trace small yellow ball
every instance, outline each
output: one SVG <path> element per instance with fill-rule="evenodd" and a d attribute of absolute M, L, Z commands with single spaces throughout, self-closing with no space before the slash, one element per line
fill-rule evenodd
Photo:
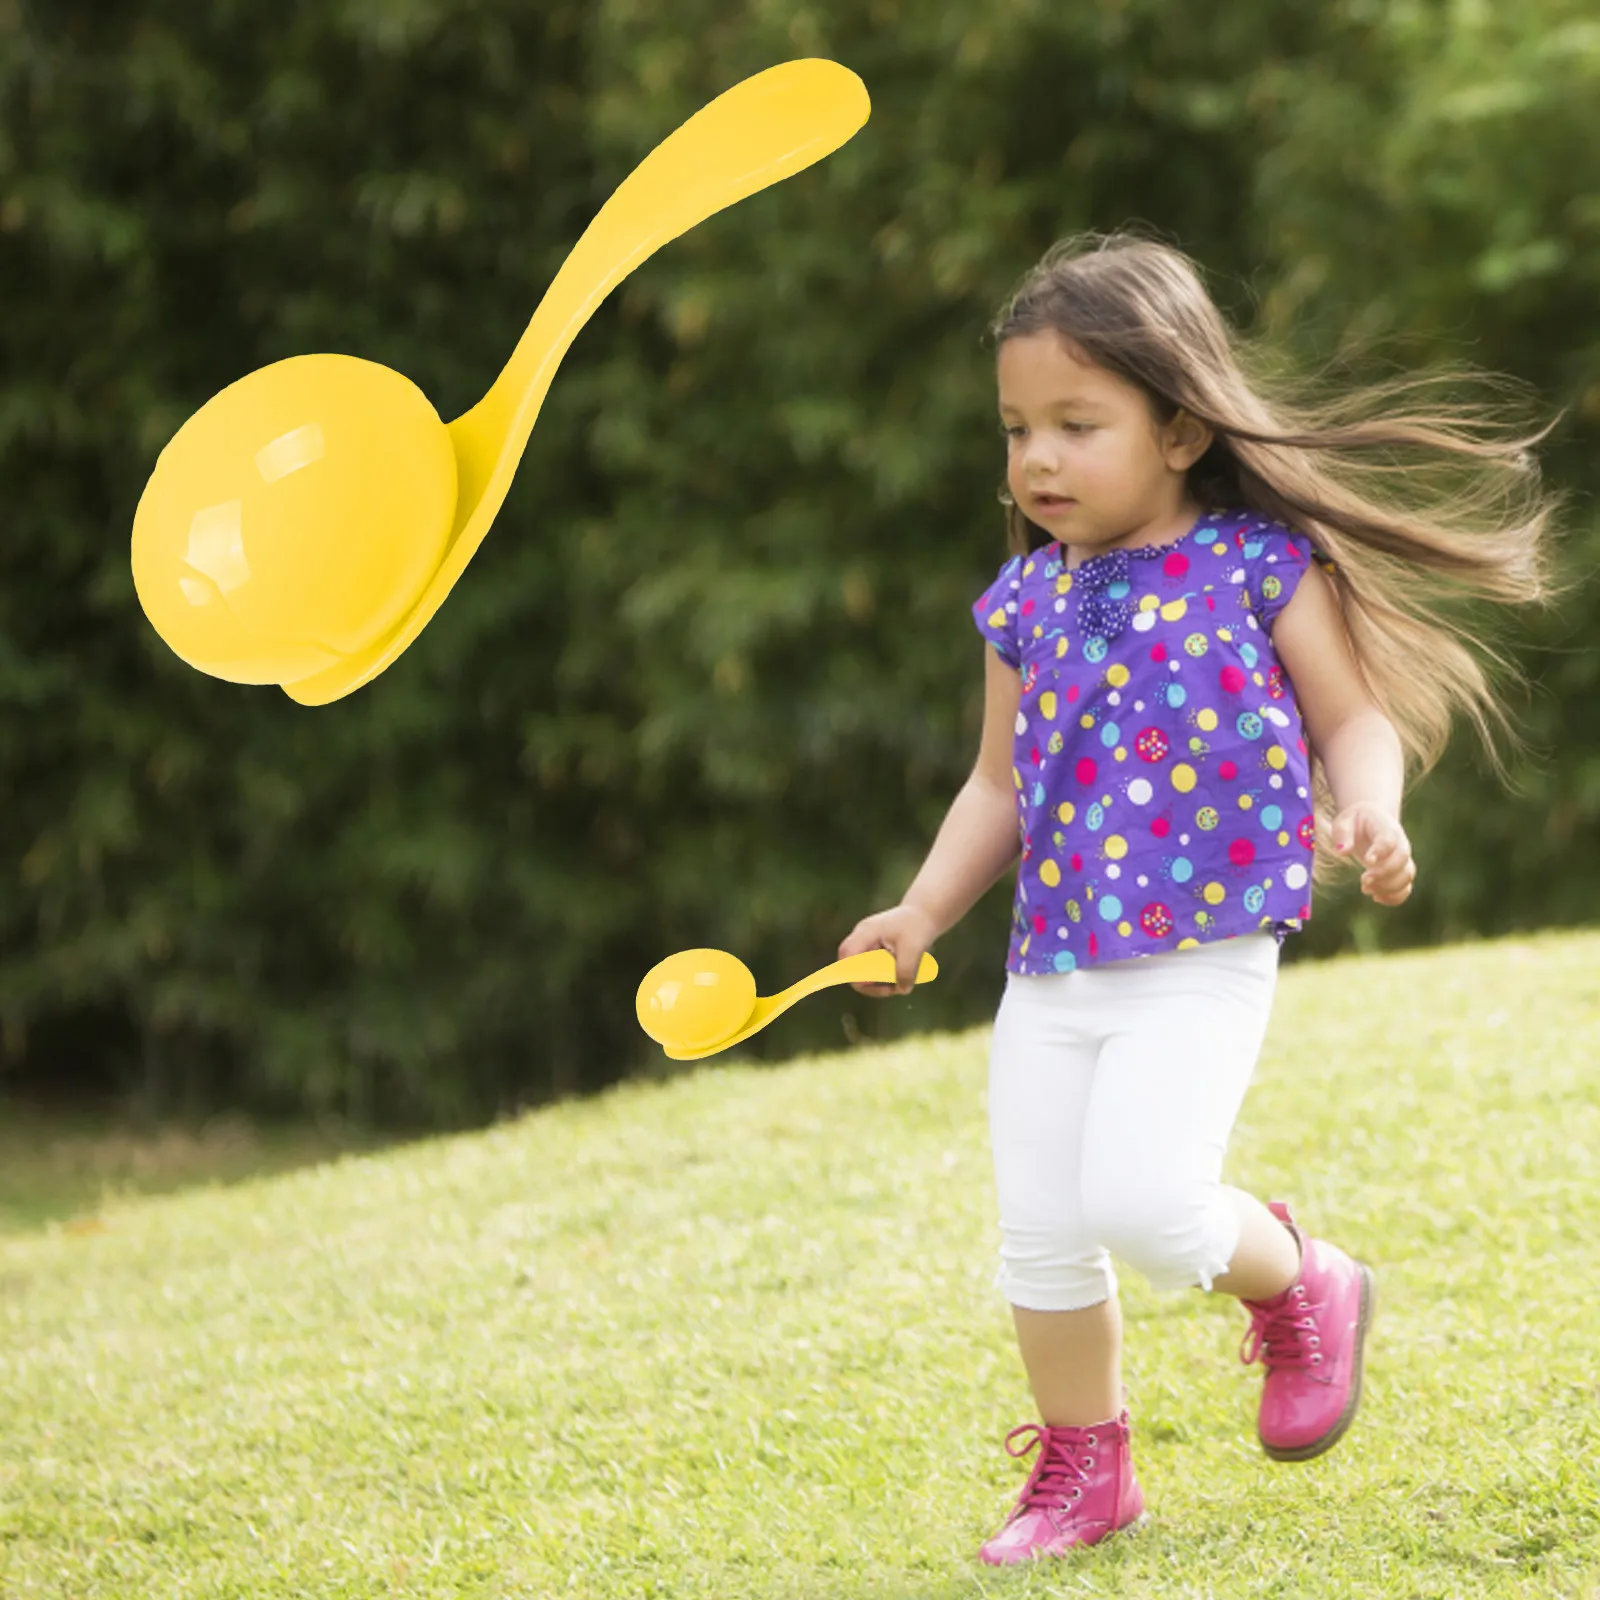
<path fill-rule="evenodd" d="M 728 952 L 702 948 L 675 953 L 653 967 L 640 984 L 636 997 L 636 1015 L 647 1035 L 670 1049 L 704 1050 L 735 1034 L 749 1018 L 758 997 L 754 977 L 746 966 Z"/>

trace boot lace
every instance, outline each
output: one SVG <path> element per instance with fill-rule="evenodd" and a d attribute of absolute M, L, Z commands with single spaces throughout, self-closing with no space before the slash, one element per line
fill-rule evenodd
<path fill-rule="evenodd" d="M 1082 1428 L 1053 1428 L 1036 1424 L 1024 1424 L 1007 1434 L 1006 1447 L 1012 1457 L 1020 1457 L 1036 1446 L 1042 1447 L 1013 1514 L 1013 1519 L 1031 1509 L 1043 1509 L 1052 1513 L 1058 1512 L 1082 1496 L 1084 1486 L 1089 1480 L 1086 1468 L 1093 1465 L 1097 1434 Z M 1033 1435 L 1017 1449 L 1012 1448 L 1012 1440 L 1027 1434 Z"/>
<path fill-rule="evenodd" d="M 1251 1325 L 1241 1346 L 1240 1357 L 1242 1364 L 1251 1366 L 1259 1357 L 1268 1371 L 1284 1368 L 1313 1368 L 1321 1365 L 1320 1340 L 1314 1313 L 1324 1308 L 1325 1303 L 1307 1299 L 1305 1286 L 1297 1281 L 1279 1307 L 1242 1302 L 1251 1316 Z"/>

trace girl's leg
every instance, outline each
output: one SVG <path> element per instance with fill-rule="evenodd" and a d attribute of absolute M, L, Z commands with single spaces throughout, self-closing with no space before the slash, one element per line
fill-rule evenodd
<path fill-rule="evenodd" d="M 1118 1296 L 1114 1295 L 1097 1305 L 1078 1311 L 1040 1312 L 1013 1305 L 1012 1311 L 1021 1354 L 1041 1420 L 1048 1426 L 1086 1426 L 1117 1417 L 1122 1408 L 1120 1357 L 1122 1326 Z"/>
<path fill-rule="evenodd" d="M 1292 1233 L 1257 1199 L 1245 1192 L 1228 1186 L 1227 1190 L 1240 1214 L 1240 1241 L 1224 1274 L 1213 1279 L 1212 1290 L 1249 1300 L 1268 1300 L 1280 1294 L 1294 1282 L 1300 1267 L 1300 1248 Z"/>
<path fill-rule="evenodd" d="M 1084 1120 L 1101 1036 L 1084 998 L 1084 973 L 1044 977 L 1011 977 L 997 1014 L 991 1051 L 988 1105 L 1002 1235 L 1001 1263 L 996 1282 L 1010 1302 L 1021 1355 L 1042 1421 L 1051 1426 L 1087 1425 L 1115 1417 L 1121 1409 L 1121 1322 L 1116 1280 L 1108 1255 L 1083 1227 L 1080 1178 Z"/>
<path fill-rule="evenodd" d="M 1097 1239 L 1124 1261 L 1136 1266 L 1158 1292 L 1222 1286 L 1225 1292 L 1280 1290 L 1291 1281 L 1298 1254 L 1293 1236 L 1258 1201 L 1220 1182 L 1227 1146 L 1266 1032 L 1277 975 L 1277 948 L 1271 937 L 1257 934 L 1116 966 L 1122 1027 L 1103 1044 L 1088 1110 L 1083 1187 L 1086 1214 Z"/>

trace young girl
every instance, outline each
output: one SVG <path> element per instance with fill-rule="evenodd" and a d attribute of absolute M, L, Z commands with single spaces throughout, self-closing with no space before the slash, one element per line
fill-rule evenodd
<path fill-rule="evenodd" d="M 1418 872 L 1400 815 L 1408 757 L 1423 775 L 1440 756 L 1455 708 L 1508 722 L 1459 629 L 1426 607 L 1439 584 L 1504 601 L 1550 600 L 1544 544 L 1553 497 L 1507 514 L 1503 479 L 1427 509 L 1382 488 L 1372 453 L 1412 445 L 1536 484 L 1529 439 L 1486 443 L 1451 421 L 1474 413 L 1459 405 L 1352 421 L 1344 403 L 1267 402 L 1275 387 L 1224 322 L 1187 257 L 1160 243 L 1119 232 L 1063 240 L 1028 275 L 994 326 L 1011 554 L 972 612 L 986 643 L 986 711 L 977 764 L 900 906 L 865 918 L 839 946 L 839 957 L 884 947 L 896 955 L 896 984 L 855 986 L 864 994 L 908 993 L 920 956 L 1019 858 L 1005 990 L 992 1033 L 988 1104 L 1002 1238 L 996 1284 L 1007 1297 L 1040 1421 L 1012 1431 L 1040 1451 L 1015 1507 L 980 1556 L 999 1565 L 1095 1543 L 1145 1516 L 1130 1456 L 1114 1254 L 1163 1292 L 1198 1286 L 1238 1297 L 1251 1317 L 1242 1360 L 1265 1362 L 1258 1437 L 1272 1459 L 1303 1462 L 1332 1448 L 1354 1419 L 1376 1298 L 1372 1268 L 1300 1226 L 1284 1201 L 1262 1202 L 1219 1181 L 1227 1146 L 1268 1024 L 1282 940 L 1311 916 L 1311 889 L 1344 859 L 1361 864 L 1363 893 L 1386 907 L 1408 899 Z M 1357 404 L 1428 380 L 1398 379 L 1354 395 Z"/>

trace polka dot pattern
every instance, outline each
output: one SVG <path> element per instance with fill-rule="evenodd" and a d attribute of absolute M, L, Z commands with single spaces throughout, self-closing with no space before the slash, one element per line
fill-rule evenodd
<path fill-rule="evenodd" d="M 1069 572 L 1058 541 L 1007 561 L 971 610 L 977 629 L 1021 678 L 1022 692 L 1013 744 L 1014 780 L 1024 849 L 1015 892 L 1008 971 L 1053 974 L 1273 928 L 1282 936 L 1309 919 L 1312 824 L 1308 751 L 1292 684 L 1273 651 L 1271 629 L 1316 553 L 1307 538 L 1258 513 L 1212 508 L 1175 544 L 1103 552 Z"/>

